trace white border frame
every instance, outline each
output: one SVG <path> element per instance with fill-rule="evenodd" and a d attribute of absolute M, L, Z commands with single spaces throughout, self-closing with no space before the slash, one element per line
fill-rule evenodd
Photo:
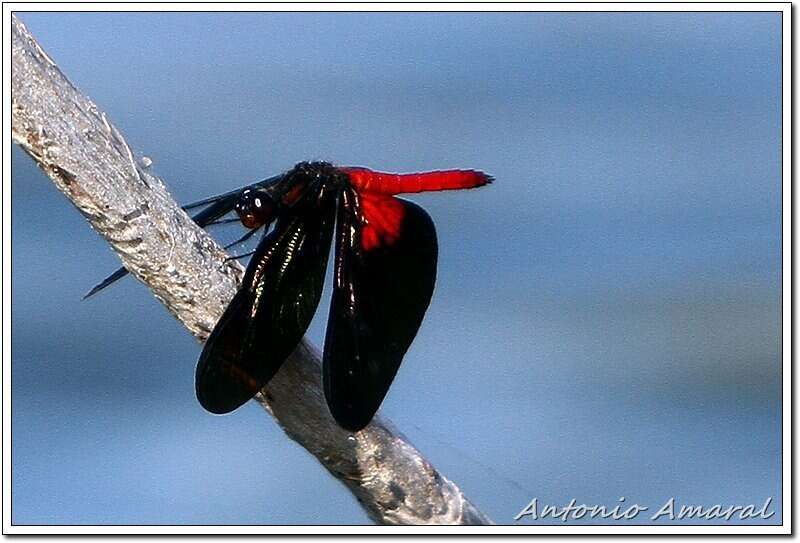
<path fill-rule="evenodd" d="M 791 163 L 792 97 L 791 3 L 477 3 L 277 3 L 101 3 L 45 2 L 39 3 L 9 2 L 2 5 L 3 41 L 3 100 L 2 283 L 3 372 L 2 376 L 3 432 L 3 534 L 359 534 L 676 534 L 792 534 L 792 370 L 791 366 L 792 340 L 792 206 Z M 527 524 L 483 527 L 423 526 L 401 527 L 377 526 L 273 526 L 269 525 L 249 526 L 86 526 L 11 526 L 11 309 L 11 100 L 10 96 L 11 82 L 11 13 L 15 11 L 134 11 L 138 10 L 202 12 L 225 11 L 570 11 L 640 11 L 644 12 L 751 11 L 782 13 L 782 250 L 782 348 L 783 362 L 782 443 L 783 491 L 782 508 L 783 526 L 748 525 L 726 526 L 680 525 L 622 526 L 540 526 Z"/>

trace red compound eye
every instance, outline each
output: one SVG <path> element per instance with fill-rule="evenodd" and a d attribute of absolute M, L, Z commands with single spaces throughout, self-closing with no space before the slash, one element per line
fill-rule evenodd
<path fill-rule="evenodd" d="M 242 223 L 245 227 L 249 229 L 253 229 L 258 228 L 264 224 L 264 223 L 259 220 L 254 214 L 250 213 L 240 214 L 240 219 Z"/>
<path fill-rule="evenodd" d="M 242 194 L 234 208 L 244 226 L 250 229 L 254 229 L 270 223 L 274 219 L 276 211 L 276 207 L 271 198 L 262 191 L 252 190 L 246 190 Z"/>

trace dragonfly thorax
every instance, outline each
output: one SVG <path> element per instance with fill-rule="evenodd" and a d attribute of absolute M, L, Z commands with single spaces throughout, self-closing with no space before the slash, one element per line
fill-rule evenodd
<path fill-rule="evenodd" d="M 340 186 L 349 179 L 346 173 L 339 168 L 328 162 L 320 161 L 309 162 L 305 161 L 297 164 L 286 175 L 294 184 L 302 186 L 310 186 L 319 183 L 335 186 Z"/>

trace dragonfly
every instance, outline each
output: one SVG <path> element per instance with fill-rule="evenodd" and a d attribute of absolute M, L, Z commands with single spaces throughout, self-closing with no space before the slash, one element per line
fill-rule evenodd
<path fill-rule="evenodd" d="M 184 210 L 200 209 L 192 218 L 201 227 L 238 220 L 248 231 L 225 249 L 245 241 L 262 228 L 265 233 L 251 256 L 239 289 L 207 339 L 197 365 L 195 380 L 197 399 L 206 410 L 217 415 L 232 412 L 256 395 L 271 379 L 300 342 L 318 307 L 326 276 L 331 244 L 334 248 L 333 287 L 323 352 L 323 387 L 330 413 L 340 427 L 355 433 L 369 424 L 385 397 L 405 355 L 419 329 L 431 299 L 436 279 L 438 247 L 435 225 L 426 210 L 397 194 L 477 188 L 492 183 L 493 177 L 477 170 L 446 170 L 404 174 L 380 172 L 361 167 L 339 167 L 327 162 L 301 162 L 286 172 L 245 187 L 183 206 Z M 87 298 L 128 274 L 122 267 L 91 290 Z M 236 218 L 223 218 L 234 211 Z"/>

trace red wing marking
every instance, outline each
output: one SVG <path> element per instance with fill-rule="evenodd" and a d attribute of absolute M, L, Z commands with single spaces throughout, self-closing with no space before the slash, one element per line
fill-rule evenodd
<path fill-rule="evenodd" d="M 290 206 L 297 202 L 297 201 L 303 194 L 308 185 L 304 183 L 297 183 L 289 189 L 283 198 L 283 203 L 288 206 Z"/>
<path fill-rule="evenodd" d="M 256 391 L 260 390 L 263 385 L 235 363 L 227 362 L 221 366 L 221 373 L 226 374 L 231 380 L 239 383 L 245 390 Z"/>
<path fill-rule="evenodd" d="M 373 171 L 366 168 L 357 167 L 339 168 L 349 176 L 351 184 L 360 193 L 368 192 L 377 194 L 390 195 L 428 191 L 453 190 L 479 187 L 491 183 L 494 178 L 482 172 L 473 170 L 451 170 L 404 174 L 397 174 Z"/>
<path fill-rule="evenodd" d="M 390 196 L 370 193 L 364 193 L 360 195 L 363 224 L 361 231 L 361 246 L 364 251 L 369 251 L 383 245 L 391 245 L 400 237 L 405 210 L 401 202 Z"/>

